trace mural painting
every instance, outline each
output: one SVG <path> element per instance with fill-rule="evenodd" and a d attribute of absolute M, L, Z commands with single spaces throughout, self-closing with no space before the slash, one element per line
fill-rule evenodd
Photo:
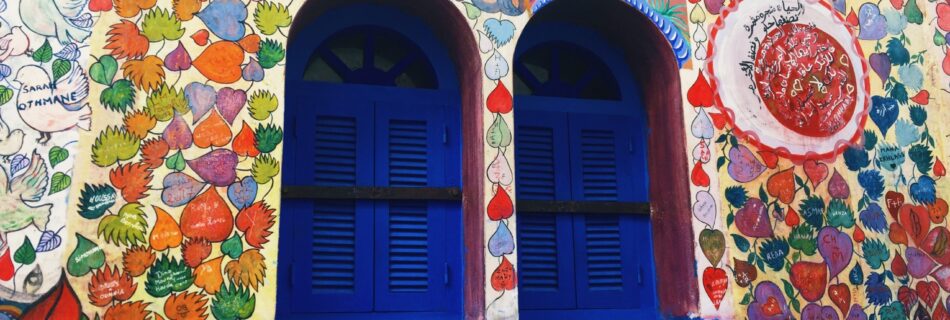
<path fill-rule="evenodd" d="M 948 114 L 936 100 L 945 98 L 949 70 L 944 67 L 950 5 L 941 1 L 898 0 L 875 2 L 853 1 L 735 1 L 728 3 L 713 0 L 691 3 L 689 15 L 700 71 L 683 75 L 685 96 L 694 117 L 686 125 L 694 137 L 691 170 L 699 252 L 701 294 L 702 318 L 801 319 L 946 319 L 950 276 L 945 246 L 947 209 L 942 178 L 946 175 L 943 124 Z"/>

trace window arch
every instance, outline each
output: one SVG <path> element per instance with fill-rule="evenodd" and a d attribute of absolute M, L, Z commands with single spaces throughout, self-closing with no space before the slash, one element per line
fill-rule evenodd
<path fill-rule="evenodd" d="M 520 95 L 543 96 L 569 98 L 603 100 L 621 100 L 621 91 L 613 74 L 607 66 L 598 56 L 586 49 L 576 44 L 564 41 L 555 40 L 537 45 L 529 49 L 516 59 L 515 72 L 515 93 Z"/>

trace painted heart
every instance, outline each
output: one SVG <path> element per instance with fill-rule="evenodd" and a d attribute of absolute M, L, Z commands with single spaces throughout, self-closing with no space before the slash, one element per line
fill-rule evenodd
<path fill-rule="evenodd" d="M 820 300 L 824 294 L 828 279 L 828 269 L 824 263 L 800 261 L 793 264 L 791 268 L 790 277 L 792 285 L 800 291 L 802 297 L 809 302 L 814 302 Z"/>
<path fill-rule="evenodd" d="M 839 319 L 836 311 L 832 307 L 828 306 L 820 306 L 813 303 L 809 303 L 802 311 L 801 320 L 835 320 Z"/>
<path fill-rule="evenodd" d="M 501 47 L 508 43 L 514 36 L 515 30 L 516 28 L 514 23 L 509 20 L 499 20 L 494 18 L 486 19 L 483 24 L 485 34 L 495 43 L 497 47 Z"/>
<path fill-rule="evenodd" d="M 933 273 L 932 271 L 931 276 L 935 279 L 937 283 L 941 288 L 944 291 L 950 292 L 950 266 L 944 266 L 937 268 Z M 950 297 L 947 298 L 950 300 Z"/>
<path fill-rule="evenodd" d="M 891 262 L 891 270 L 895 275 L 899 277 L 903 277 L 907 276 L 907 265 L 903 257 L 900 252 L 896 252 L 894 258 Z"/>
<path fill-rule="evenodd" d="M 196 32 L 190 36 L 195 43 L 200 46 L 204 46 L 207 45 L 210 33 L 205 29 L 201 29 Z"/>
<path fill-rule="evenodd" d="M 779 199 L 782 203 L 789 204 L 793 201 L 796 191 L 794 168 L 790 168 L 776 173 L 769 177 L 766 184 L 766 187 L 768 194 Z"/>
<path fill-rule="evenodd" d="M 789 319 L 792 315 L 787 303 L 787 301 L 780 288 L 774 283 L 770 281 L 763 281 L 756 285 L 754 292 L 753 301 L 749 306 L 748 311 L 748 319 L 765 319 L 770 320 Z"/>
<path fill-rule="evenodd" d="M 232 142 L 232 150 L 240 156 L 244 156 L 255 157 L 261 153 L 256 146 L 257 142 L 253 131 L 247 123 L 246 121 L 242 121 L 242 127 L 238 134 L 234 138 Z"/>
<path fill-rule="evenodd" d="M 264 69 L 256 59 L 251 58 L 249 63 L 246 65 L 242 71 L 242 78 L 247 81 L 254 82 L 261 82 L 264 78 Z"/>
<path fill-rule="evenodd" d="M 242 75 L 242 64 L 244 60 L 244 51 L 238 44 L 228 41 L 219 41 L 211 44 L 194 60 L 192 65 L 203 75 L 209 80 L 223 84 L 228 84 L 233 83 L 241 79 Z"/>
<path fill-rule="evenodd" d="M 888 191 L 885 195 L 885 203 L 888 211 L 894 220 L 898 220 L 899 209 L 904 205 L 905 199 L 904 195 L 898 192 Z"/>
<path fill-rule="evenodd" d="M 163 251 L 170 248 L 175 248 L 181 245 L 183 238 L 180 228 L 178 224 L 173 217 L 164 210 L 156 206 L 152 206 L 156 214 L 156 221 L 149 235 L 149 243 L 152 249 L 159 251 Z"/>
<path fill-rule="evenodd" d="M 718 218 L 717 206 L 714 197 L 708 191 L 702 190 L 697 192 L 695 197 L 696 201 L 693 205 L 692 208 L 693 215 L 701 222 L 711 227 L 714 227 Z"/>
<path fill-rule="evenodd" d="M 504 153 L 499 151 L 494 160 L 490 164 L 487 170 L 487 176 L 490 182 L 502 185 L 510 185 L 513 181 L 512 170 Z"/>
<path fill-rule="evenodd" d="M 908 247 L 905 252 L 907 260 L 907 265 L 908 273 L 913 277 L 917 279 L 925 278 L 937 266 L 933 259 L 924 252 L 914 247 Z"/>
<path fill-rule="evenodd" d="M 494 257 L 499 257 L 510 254 L 514 251 L 515 248 L 513 236 L 508 226 L 504 221 L 500 221 L 498 227 L 489 240 L 488 245 L 489 253 Z"/>
<path fill-rule="evenodd" d="M 702 165 L 702 162 L 696 162 L 691 172 L 691 183 L 698 187 L 709 187 L 710 183 L 710 177 L 705 171 Z"/>
<path fill-rule="evenodd" d="M 244 50 L 248 53 L 254 54 L 259 52 L 260 48 L 261 41 L 261 37 L 256 34 L 249 34 L 241 39 L 238 43 L 241 47 Z"/>
<path fill-rule="evenodd" d="M 891 65 L 891 61 L 889 57 L 884 51 L 880 53 L 874 53 L 869 56 L 868 61 L 871 68 L 880 79 L 883 83 L 890 77 Z"/>
<path fill-rule="evenodd" d="M 245 35 L 245 27 L 244 23 L 248 15 L 247 9 L 242 1 L 238 0 L 213 0 L 202 10 L 195 15 L 208 27 L 212 33 L 220 38 L 229 41 L 238 41 Z"/>
<path fill-rule="evenodd" d="M 937 18 L 938 27 L 945 32 L 950 31 L 950 4 L 943 2 L 938 3 L 936 8 Z"/>
<path fill-rule="evenodd" d="M 88 5 L 91 12 L 104 12 L 112 10 L 113 6 L 112 0 L 91 0 Z"/>
<path fill-rule="evenodd" d="M 714 126 L 711 120 L 706 112 L 704 108 L 700 108 L 699 111 L 694 118 L 691 124 L 691 132 L 694 137 L 701 139 L 711 139 L 715 132 Z"/>
<path fill-rule="evenodd" d="M 162 137 L 169 147 L 171 149 L 186 149 L 192 146 L 193 140 L 192 132 L 183 118 L 176 112 L 172 120 L 163 132 Z"/>
<path fill-rule="evenodd" d="M 490 112 L 495 113 L 506 114 L 512 111 L 513 105 L 513 99 L 511 94 L 502 81 L 499 81 L 494 89 L 489 95 L 486 101 L 486 107 Z"/>
<path fill-rule="evenodd" d="M 513 266 L 507 258 L 507 256 L 502 256 L 502 260 L 500 264 L 492 273 L 490 281 L 493 289 L 497 291 L 502 291 L 513 290 L 517 285 L 517 278 L 515 274 L 515 270 Z"/>
<path fill-rule="evenodd" d="M 759 150 L 758 153 L 762 160 L 765 166 L 770 169 L 775 169 L 778 164 L 778 157 L 775 152 L 764 150 Z"/>
<path fill-rule="evenodd" d="M 697 78 L 687 92 L 687 101 L 694 107 L 708 107 L 713 105 L 714 101 L 714 96 L 713 91 L 703 72 L 697 72 Z"/>
<path fill-rule="evenodd" d="M 903 305 L 905 313 L 909 313 L 912 309 L 918 302 L 919 298 L 916 292 L 905 285 L 899 288 L 897 296 L 899 302 Z"/>
<path fill-rule="evenodd" d="M 497 221 L 510 218 L 513 213 L 513 204 L 511 199 L 506 190 L 501 185 L 497 185 L 495 194 L 487 205 L 487 213 L 489 218 L 493 221 Z"/>
<path fill-rule="evenodd" d="M 234 89 L 226 87 L 218 91 L 216 102 L 216 107 L 219 111 L 222 117 L 226 120 L 229 125 L 233 123 L 237 116 L 244 106 L 247 101 L 247 96 L 245 91 L 241 89 Z"/>
<path fill-rule="evenodd" d="M 708 146 L 705 141 L 707 140 L 702 140 L 693 148 L 692 152 L 693 160 L 697 162 L 708 163 L 711 159 L 711 152 Z"/>
<path fill-rule="evenodd" d="M 718 265 L 724 255 L 725 247 L 725 237 L 721 231 L 713 229 L 704 229 L 700 232 L 699 239 L 698 237 L 700 247 L 703 253 L 712 266 Z"/>
<path fill-rule="evenodd" d="M 868 320 L 868 317 L 866 313 L 862 307 L 856 304 L 852 305 L 850 310 L 847 315 L 846 320 Z"/>
<path fill-rule="evenodd" d="M 76 245 L 69 257 L 67 261 L 66 271 L 72 276 L 79 277 L 86 275 L 91 271 L 102 267 L 105 263 L 105 253 L 102 248 L 92 241 L 80 234 L 76 232 Z M 0 281 L 5 277 L 7 282 L 13 275 L 12 262 L 10 260 L 10 250 L 6 249 L 2 257 L 0 255 Z M 8 267 L 10 268 L 8 278 L 6 272 Z"/>
<path fill-rule="evenodd" d="M 932 281 L 920 281 L 916 284 L 915 288 L 922 302 L 923 302 L 929 307 L 933 307 L 939 297 L 940 290 L 939 286 L 936 282 Z"/>
<path fill-rule="evenodd" d="M 736 284 L 743 288 L 747 287 L 754 282 L 757 278 L 757 271 L 756 267 L 744 260 L 740 260 L 734 257 L 733 260 L 734 263 L 733 266 Z"/>
<path fill-rule="evenodd" d="M 839 231 L 833 227 L 823 227 L 818 235 L 818 250 L 828 267 L 828 272 L 832 278 L 836 277 L 839 273 L 845 269 L 852 259 L 853 251 L 853 244 L 851 239 L 846 232 Z"/>
<path fill-rule="evenodd" d="M 871 106 L 869 113 L 870 118 L 881 131 L 883 135 L 886 135 L 889 130 L 897 120 L 899 113 L 899 109 L 897 100 L 893 98 L 877 96 L 873 96 Z"/>
<path fill-rule="evenodd" d="M 850 195 L 850 188 L 847 182 L 841 174 L 840 175 L 836 169 L 828 183 L 828 189 L 829 195 L 835 198 L 840 199 L 847 199 Z"/>
<path fill-rule="evenodd" d="M 168 70 L 173 71 L 181 71 L 191 69 L 192 61 L 191 57 L 181 42 L 179 42 L 177 47 L 167 55 L 164 61 L 164 65 Z"/>
<path fill-rule="evenodd" d="M 204 188 L 205 184 L 192 177 L 185 173 L 179 172 L 174 172 L 167 175 L 163 180 L 163 189 L 161 195 L 163 203 L 171 207 L 178 207 L 186 204 L 199 194 L 202 189 Z"/>
<path fill-rule="evenodd" d="M 843 314 L 847 313 L 848 308 L 851 304 L 851 292 L 847 285 L 842 283 L 835 285 L 830 285 L 828 289 L 828 296 L 841 312 Z"/>
<path fill-rule="evenodd" d="M 493 54 L 486 61 L 484 67 L 484 71 L 487 78 L 491 80 L 501 82 L 500 79 L 504 78 L 508 74 L 510 67 L 508 62 L 501 53 L 500 54 L 496 49 Z"/>
<path fill-rule="evenodd" d="M 187 165 L 203 180 L 217 187 L 226 187 L 236 180 L 236 168 L 238 161 L 238 157 L 233 151 L 226 149 L 216 149 L 197 158 L 192 160 L 187 160 Z"/>
<path fill-rule="evenodd" d="M 251 205 L 255 201 L 258 191 L 258 185 L 251 176 L 246 176 L 238 182 L 233 183 L 228 187 L 227 194 L 228 198 L 235 207 L 239 210 L 243 209 Z"/>
<path fill-rule="evenodd" d="M 745 145 L 741 145 L 731 147 L 728 155 L 731 161 L 727 167 L 727 171 L 732 178 L 738 182 L 743 183 L 751 182 L 762 174 L 766 169 L 766 168 Z"/>
<path fill-rule="evenodd" d="M 198 122 L 207 112 L 211 110 L 215 102 L 217 94 L 214 87 L 197 82 L 192 82 L 187 85 L 184 90 L 185 97 L 192 112 L 193 124 Z"/>
<path fill-rule="evenodd" d="M 724 5 L 725 0 L 703 0 L 705 8 L 711 13 L 711 14 L 716 15 L 720 14 L 721 10 Z"/>
<path fill-rule="evenodd" d="M 938 225 L 931 230 L 928 234 L 920 248 L 933 258 L 938 263 L 942 265 L 950 265 L 950 231 L 945 227 L 941 225 Z"/>
<path fill-rule="evenodd" d="M 950 314 L 942 303 L 938 303 L 934 310 L 933 314 L 932 319 L 937 320 L 950 320 Z"/>
<path fill-rule="evenodd" d="M 743 207 L 736 212 L 735 217 L 735 223 L 738 230 L 743 234 L 750 237 L 765 238 L 773 236 L 770 217 L 767 213 L 766 206 L 760 199 L 754 198 L 750 198 Z"/>
<path fill-rule="evenodd" d="M 803 168 L 807 177 L 811 182 L 813 188 L 815 188 L 822 182 L 827 178 L 829 171 L 827 164 L 813 160 L 809 160 L 804 163 Z"/>
<path fill-rule="evenodd" d="M 217 147 L 224 147 L 231 141 L 232 133 L 229 126 L 216 111 L 212 111 L 210 116 L 196 126 L 193 133 L 193 138 L 195 146 L 202 148 L 207 148 L 212 146 Z"/>
<path fill-rule="evenodd" d="M 703 273 L 703 286 L 707 295 L 716 308 L 718 309 L 726 292 L 728 285 L 728 278 L 724 269 L 712 267 L 707 267 Z"/>
<path fill-rule="evenodd" d="M 858 38 L 864 40 L 878 40 L 883 39 L 886 35 L 886 18 L 882 15 L 878 6 L 873 3 L 864 3 L 859 10 L 859 24 L 860 28 Z"/>
<path fill-rule="evenodd" d="M 920 90 L 915 96 L 911 97 L 911 101 L 920 105 L 925 105 L 929 104 L 930 99 L 930 95 L 928 90 Z"/>
<path fill-rule="evenodd" d="M 899 210 L 898 221 L 913 241 L 916 244 L 921 245 L 925 243 L 925 238 L 930 229 L 930 225 L 929 212 L 925 207 L 921 206 L 905 204 Z"/>

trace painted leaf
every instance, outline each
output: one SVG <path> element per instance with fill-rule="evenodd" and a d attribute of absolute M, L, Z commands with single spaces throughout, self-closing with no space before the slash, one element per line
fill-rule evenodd
<path fill-rule="evenodd" d="M 147 165 L 149 169 L 156 169 L 162 166 L 165 161 L 165 157 L 168 153 L 170 148 L 168 144 L 161 138 L 155 138 L 144 141 L 141 148 L 142 163 Z"/>
<path fill-rule="evenodd" d="M 166 160 L 165 165 L 166 163 L 166 168 L 174 170 L 179 172 L 184 170 L 186 166 L 186 162 L 181 151 L 178 151 L 173 155 Z"/>
<path fill-rule="evenodd" d="M 255 132 L 255 139 L 257 144 L 256 146 L 259 151 L 263 153 L 269 153 L 275 150 L 276 146 L 281 143 L 283 136 L 283 129 L 272 124 L 260 124 Z"/>
<path fill-rule="evenodd" d="M 257 142 L 253 131 L 247 123 L 246 121 L 242 121 L 242 127 L 238 134 L 234 138 L 232 145 L 232 150 L 240 156 L 244 156 L 255 157 L 261 153 L 256 146 Z"/>
<path fill-rule="evenodd" d="M 15 252 L 13 256 L 13 260 L 17 263 L 24 265 L 28 265 L 33 263 L 36 259 L 36 252 L 34 247 L 32 243 L 29 238 L 24 238 L 24 242 L 20 246 Z"/>
<path fill-rule="evenodd" d="M 254 159 L 251 170 L 253 179 L 259 184 L 265 184 L 271 181 L 271 179 L 279 173 L 280 168 L 278 160 L 267 154 L 264 154 Z"/>
<path fill-rule="evenodd" d="M 267 35 L 272 35 L 277 32 L 279 28 L 291 26 L 291 16 L 288 9 L 284 4 L 276 3 L 269 1 L 259 1 L 254 14 L 254 23 L 262 34 Z"/>
<path fill-rule="evenodd" d="M 110 55 L 104 55 L 95 60 L 98 60 L 90 66 L 88 74 L 91 79 L 96 82 L 103 85 L 109 85 L 113 83 L 113 80 L 118 70 L 118 65 L 116 59 Z"/>
<path fill-rule="evenodd" d="M 207 148 L 212 146 L 217 147 L 222 147 L 231 142 L 232 134 L 230 127 L 216 110 L 212 110 L 209 116 L 195 127 L 193 135 L 195 147 L 203 148 Z"/>
<path fill-rule="evenodd" d="M 279 104 L 277 96 L 269 91 L 263 90 L 258 90 L 251 95 L 248 104 L 248 109 L 252 118 L 256 120 L 263 121 L 270 117 L 271 113 L 277 110 Z"/>
<path fill-rule="evenodd" d="M 110 110 L 118 112 L 124 112 L 133 105 L 135 98 L 135 90 L 131 81 L 124 79 L 120 79 L 102 91 L 100 98 L 100 102 Z"/>
<path fill-rule="evenodd" d="M 228 256 L 233 259 L 237 259 L 241 255 L 243 251 L 243 243 L 239 235 L 235 231 L 234 235 L 222 243 L 220 249 L 222 253 Z"/>
<path fill-rule="evenodd" d="M 68 74 L 72 67 L 72 63 L 70 61 L 62 59 L 55 59 L 52 64 L 53 77 L 53 81 L 57 81 L 65 75 Z"/>
<path fill-rule="evenodd" d="M 149 11 L 144 17 L 142 24 L 142 34 L 151 42 L 156 42 L 166 40 L 179 40 L 184 34 L 184 30 L 181 26 L 181 22 L 167 10 L 157 8 Z"/>
<path fill-rule="evenodd" d="M 48 62 L 52 59 L 53 52 L 48 40 L 46 40 L 38 49 L 34 51 L 32 55 L 32 59 L 37 62 L 43 63 Z"/>
<path fill-rule="evenodd" d="M 115 320 L 138 319 L 148 319 L 151 313 L 147 308 L 150 304 L 142 301 L 136 301 L 134 302 L 124 302 L 112 305 L 105 312 L 102 319 L 105 320 Z"/>
<path fill-rule="evenodd" d="M 138 110 L 127 113 L 123 119 L 123 123 L 127 131 L 133 134 L 140 139 L 144 139 L 150 134 L 150 130 L 154 128 L 157 122 L 156 118 L 142 110 Z"/>
<path fill-rule="evenodd" d="M 176 112 L 180 114 L 187 114 L 190 110 L 183 91 L 163 84 L 161 84 L 147 99 L 144 111 L 151 115 L 158 120 L 163 122 L 171 120 Z"/>
<path fill-rule="evenodd" d="M 137 25 L 129 20 L 121 20 L 120 22 L 112 25 L 107 33 L 109 37 L 106 42 L 105 49 L 110 50 L 110 54 L 116 59 L 122 59 L 127 58 L 138 59 L 144 57 L 149 48 L 149 40 L 146 36 L 142 35 Z M 107 82 L 111 82 L 111 77 L 102 77 L 100 83 L 106 84 Z"/>
<path fill-rule="evenodd" d="M 183 236 L 178 224 L 171 215 L 161 208 L 156 206 L 152 206 L 156 214 L 156 221 L 149 235 L 149 243 L 152 249 L 159 251 L 177 247 L 182 244 Z"/>
<path fill-rule="evenodd" d="M 122 64 L 123 76 L 133 82 L 138 89 L 142 90 L 151 91 L 158 88 L 163 83 L 165 76 L 162 59 L 154 55 L 150 55 L 138 60 L 128 60 Z"/>
<path fill-rule="evenodd" d="M 110 171 L 109 176 L 111 184 L 119 190 L 124 200 L 128 202 L 135 202 L 146 197 L 146 192 L 150 189 L 149 185 L 153 177 L 152 173 L 147 164 L 139 162 L 140 163 L 129 163 L 115 167 Z"/>
<path fill-rule="evenodd" d="M 506 256 L 502 256 L 502 260 L 498 267 L 493 271 L 490 280 L 492 288 L 496 291 L 502 291 L 513 290 L 517 285 L 517 279 L 514 268 Z"/>
<path fill-rule="evenodd" d="M 208 299 L 205 295 L 198 293 L 187 292 L 180 294 L 172 294 L 166 301 L 164 307 L 164 312 L 169 320 L 203 320 L 207 318 L 208 303 Z"/>
<path fill-rule="evenodd" d="M 221 289 L 223 282 L 223 277 L 221 269 L 221 266 L 224 256 L 220 256 L 220 257 L 206 261 L 197 267 L 194 272 L 195 276 L 194 285 L 204 290 L 210 294 L 216 294 Z"/>
<path fill-rule="evenodd" d="M 249 289 L 231 282 L 230 286 L 222 284 L 220 289 L 215 295 L 212 301 L 211 311 L 213 316 L 217 319 L 231 319 L 233 320 L 250 318 L 254 311 L 256 299 Z"/>
<path fill-rule="evenodd" d="M 237 43 L 226 41 L 219 41 L 211 44 L 194 60 L 192 65 L 203 75 L 209 80 L 219 83 L 226 84 L 233 83 L 241 79 L 241 65 L 244 60 L 244 51 Z"/>
<path fill-rule="evenodd" d="M 108 127 L 102 131 L 92 146 L 92 159 L 95 164 L 102 167 L 106 167 L 115 164 L 116 162 L 131 159 L 138 152 L 140 141 L 138 138 L 122 129 L 115 127 Z"/>
<path fill-rule="evenodd" d="M 188 167 L 192 169 L 198 176 L 206 182 L 218 187 L 225 187 L 237 180 L 237 175 L 236 168 L 238 161 L 238 156 L 231 150 L 222 148 L 211 151 L 195 159 L 187 160 Z"/>
<path fill-rule="evenodd" d="M 173 11 L 175 15 L 179 20 L 184 21 L 188 21 L 194 18 L 194 16 L 201 8 L 201 3 L 204 1 L 198 0 L 175 0 L 173 3 Z"/>
<path fill-rule="evenodd" d="M 208 188 L 205 192 L 195 198 L 185 206 L 180 219 L 181 231 L 184 236 L 191 238 L 196 238 L 200 237 L 212 242 L 221 242 L 231 235 L 234 221 L 230 208 L 218 193 L 216 188 Z"/>
<path fill-rule="evenodd" d="M 49 195 L 51 195 L 67 189 L 68 189 L 71 183 L 71 177 L 62 172 L 55 172 L 50 179 L 50 186 Z"/>
<path fill-rule="evenodd" d="M 142 209 L 142 205 L 137 203 L 127 203 L 119 210 L 117 214 L 105 216 L 100 222 L 98 228 L 98 235 L 109 243 L 120 245 L 132 246 L 146 242 L 145 235 L 147 227 L 147 222 L 145 218 L 145 214 Z"/>
<path fill-rule="evenodd" d="M 188 239 L 182 246 L 182 255 L 184 263 L 190 267 L 194 268 L 199 266 L 211 253 L 212 249 L 210 242 L 200 238 L 196 238 L 192 239 Z"/>
<path fill-rule="evenodd" d="M 64 148 L 58 146 L 54 146 L 49 150 L 48 154 L 50 167 L 54 169 L 57 164 L 61 163 L 67 159 L 70 153 Z"/>
<path fill-rule="evenodd" d="M 5 86 L 0 86 L 0 105 L 6 104 L 8 102 L 12 100 L 14 94 L 13 90 Z"/>
<path fill-rule="evenodd" d="M 102 307 L 107 306 L 116 301 L 125 301 L 131 298 L 137 289 L 137 285 L 128 272 L 120 272 L 118 267 L 114 266 L 111 268 L 107 266 L 92 273 L 88 286 L 88 297 L 93 305 Z"/>
<path fill-rule="evenodd" d="M 66 271 L 71 275 L 75 277 L 80 277 L 86 275 L 92 270 L 102 267 L 105 261 L 105 255 L 101 248 L 95 243 L 78 233 L 76 235 L 76 246 L 70 255 L 67 261 Z"/>
<path fill-rule="evenodd" d="M 173 292 L 180 292 L 189 288 L 194 281 L 194 277 L 190 268 L 181 261 L 174 258 L 169 259 L 168 255 L 164 255 L 155 262 L 155 264 L 147 271 L 145 286 L 145 291 L 150 295 L 154 297 L 163 297 L 168 295 Z"/>
<path fill-rule="evenodd" d="M 270 39 L 266 39 L 261 43 L 261 47 L 257 54 L 258 61 L 264 69 L 270 69 L 285 59 L 286 52 L 280 42 Z"/>
<path fill-rule="evenodd" d="M 226 264 L 224 271 L 229 277 L 231 281 L 241 286 L 250 288 L 257 291 L 259 286 L 263 284 L 266 268 L 264 257 L 257 249 L 249 249 L 240 255 L 237 260 L 233 260 Z"/>
<path fill-rule="evenodd" d="M 156 259 L 155 254 L 148 248 L 144 246 L 134 246 L 123 252 L 122 261 L 124 270 L 134 277 L 137 277 L 145 273 L 146 270 L 151 267 Z"/>
<path fill-rule="evenodd" d="M 39 242 L 38 241 L 36 248 L 36 252 L 40 253 L 44 252 L 48 252 L 60 247 L 59 246 L 62 244 L 62 239 L 60 235 L 56 232 L 50 230 L 46 230 L 42 232 Z"/>
<path fill-rule="evenodd" d="M 270 228 L 274 225 L 275 215 L 275 209 L 270 208 L 265 202 L 259 201 L 246 208 L 242 209 L 237 215 L 236 222 L 236 228 L 244 233 L 245 241 L 253 247 L 262 249 L 264 244 L 270 241 L 266 238 L 271 234 Z"/>

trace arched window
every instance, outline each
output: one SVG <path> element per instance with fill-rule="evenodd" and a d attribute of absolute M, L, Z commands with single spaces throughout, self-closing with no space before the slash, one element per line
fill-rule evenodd
<path fill-rule="evenodd" d="M 460 101 L 457 79 L 447 53 L 424 24 L 410 16 L 384 6 L 354 5 L 327 12 L 292 39 L 288 50 L 287 115 L 289 131 L 287 139 L 292 148 L 285 153 L 283 218 L 289 220 L 293 234 L 281 241 L 281 264 L 290 261 L 288 283 L 279 285 L 278 312 L 288 316 L 305 315 L 322 317 L 373 318 L 385 313 L 411 319 L 421 314 L 447 316 L 461 314 L 461 168 Z"/>
<path fill-rule="evenodd" d="M 520 318 L 525 319 L 540 319 L 558 315 L 570 318 L 656 318 L 652 284 L 652 249 L 649 223 L 645 120 L 637 84 L 620 55 L 594 32 L 570 26 L 529 24 L 516 49 L 515 66 L 516 179 L 518 200 L 519 288 Z"/>

